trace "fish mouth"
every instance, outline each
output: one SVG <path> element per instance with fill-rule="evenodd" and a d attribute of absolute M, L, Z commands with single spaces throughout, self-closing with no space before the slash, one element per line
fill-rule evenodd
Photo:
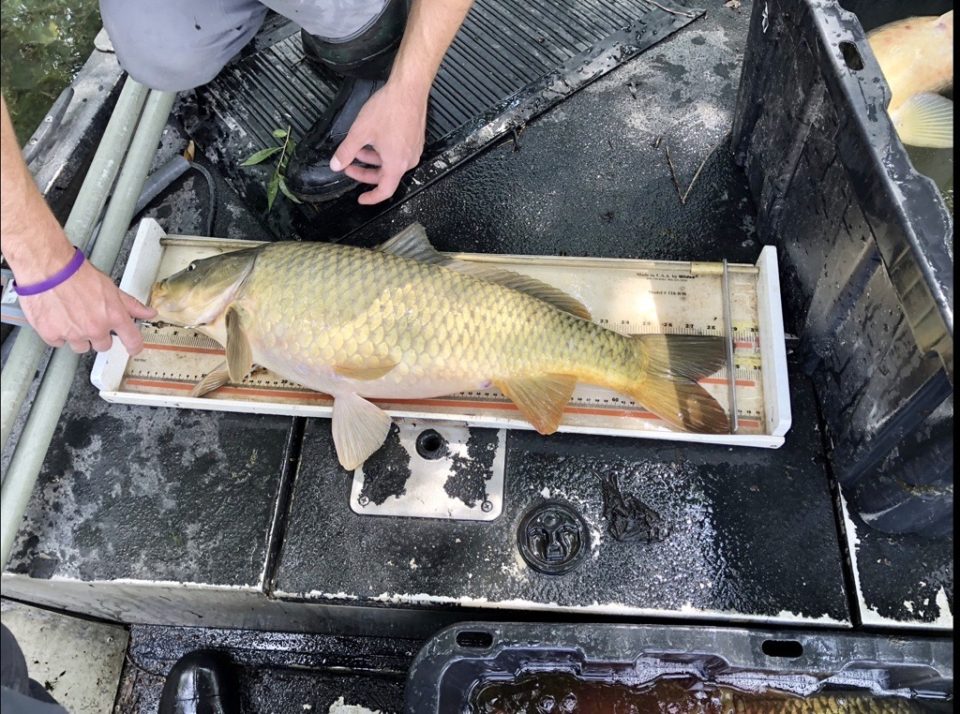
<path fill-rule="evenodd" d="M 165 280 L 161 280 L 152 286 L 148 302 L 148 305 L 157 311 L 157 315 L 154 322 L 161 322 L 169 324 L 182 325 L 182 321 L 178 320 L 178 315 L 182 311 L 172 299 L 169 294 L 168 287 Z"/>
<path fill-rule="evenodd" d="M 152 286 L 149 299 L 149 306 L 157 308 L 159 303 L 166 297 L 167 288 L 165 279 L 157 282 Z"/>

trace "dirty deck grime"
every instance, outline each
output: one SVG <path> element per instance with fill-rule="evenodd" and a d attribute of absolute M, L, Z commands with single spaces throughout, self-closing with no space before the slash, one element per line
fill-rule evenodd
<path fill-rule="evenodd" d="M 244 664 L 246 696 L 265 702 L 282 685 L 297 693 L 280 711 L 301 712 L 311 686 L 300 668 L 305 662 L 324 670 L 320 711 L 338 698 L 385 711 L 400 710 L 403 677 L 420 642 L 446 623 L 469 619 L 674 621 L 835 629 L 900 627 L 951 630 L 953 605 L 952 536 L 935 540 L 875 534 L 844 512 L 829 468 L 814 386 L 788 348 L 792 427 L 780 449 L 757 449 L 594 436 L 506 431 L 503 512 L 491 521 L 368 516 L 350 509 L 352 476 L 338 466 L 328 420 L 108 404 L 89 381 L 93 356 L 84 356 L 3 581 L 3 596 L 134 624 L 120 695 L 125 711 L 153 711 L 164 671 L 196 642 L 220 642 Z M 218 172 L 214 236 L 233 239 L 333 239 L 372 247 L 419 220 L 438 251 L 754 263 L 761 251 L 749 189 L 727 146 L 751 4 L 731 8 L 718 1 L 697 3 L 706 14 L 499 140 L 496 144 L 383 213 L 361 208 L 347 228 L 309 223 L 286 207 L 264 219 Z M 564 575 L 543 574 L 528 566 L 516 546 L 519 520 L 546 500 L 571 506 L 585 522 L 585 555 Z M 210 207 L 204 178 L 191 172 L 145 211 L 172 234 L 200 235 Z M 404 471 L 388 466 L 367 477 L 368 497 L 384 501 L 405 490 Z M 182 150 L 188 138 L 179 114 L 194 98 L 184 96 L 166 131 L 157 164 Z M 465 501 L 483 490 L 483 475 L 438 486 Z M 221 629 L 179 630 L 177 626 L 259 629 L 259 644 L 250 646 Z M 365 647 L 381 672 L 363 673 L 353 654 Z M 257 669 L 258 646 L 290 653 Z M 478 444 L 497 432 L 474 429 Z"/>

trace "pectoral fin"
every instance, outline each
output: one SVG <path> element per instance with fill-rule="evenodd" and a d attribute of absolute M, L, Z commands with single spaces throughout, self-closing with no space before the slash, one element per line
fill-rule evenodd
<path fill-rule="evenodd" d="M 226 362 L 222 362 L 199 381 L 194 387 L 189 394 L 190 397 L 200 397 L 217 389 L 223 386 L 229 382 L 230 377 Z"/>
<path fill-rule="evenodd" d="M 333 368 L 334 372 L 344 377 L 358 380 L 369 381 L 378 379 L 389 373 L 396 366 L 395 362 L 390 364 L 371 366 L 341 365 L 335 365 Z"/>
<path fill-rule="evenodd" d="M 346 470 L 353 470 L 357 468 L 384 443 L 391 425 L 391 419 L 384 411 L 355 393 L 335 397 L 333 410 L 332 429 L 333 437 L 339 461 Z"/>
<path fill-rule="evenodd" d="M 250 371 L 252 366 L 252 353 L 248 339 L 242 328 L 240 311 L 236 308 L 231 306 L 227 311 L 225 319 L 226 333 L 226 350 L 227 364 L 230 380 L 240 383 Z"/>
<path fill-rule="evenodd" d="M 576 385 L 576 378 L 565 375 L 548 374 L 536 377 L 517 378 L 505 380 L 494 380 L 494 384 L 515 404 L 524 418 L 531 423 L 538 432 L 545 435 L 555 432 L 560 424 L 565 406 L 569 402 Z"/>
<path fill-rule="evenodd" d="M 953 102 L 945 97 L 932 93 L 921 93 L 911 97 L 894 112 L 892 118 L 901 141 L 905 144 L 921 147 L 942 148 L 951 148 L 953 144 Z"/>

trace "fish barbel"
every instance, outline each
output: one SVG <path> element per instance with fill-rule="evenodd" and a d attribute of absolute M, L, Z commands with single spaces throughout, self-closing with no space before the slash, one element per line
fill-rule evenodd
<path fill-rule="evenodd" d="M 887 110 L 902 142 L 909 145 L 938 148 L 950 148 L 953 144 L 953 101 L 937 93 L 953 86 L 953 10 L 939 16 L 911 17 L 879 27 L 868 34 L 868 41 L 891 91 L 891 97 Z"/>
<path fill-rule="evenodd" d="M 256 365 L 334 398 L 332 430 L 338 457 L 345 469 L 355 469 L 383 444 L 392 423 L 388 415 L 366 398 L 431 398 L 495 385 L 514 403 L 525 420 L 543 435 L 556 431 L 578 380 L 628 395 L 678 429 L 723 434 L 730 428 L 723 407 L 696 381 L 717 371 L 726 360 L 723 338 L 686 335 L 622 335 L 591 322 L 587 308 L 558 289 L 514 272 L 451 258 L 432 249 L 420 224 L 414 224 L 376 250 L 323 243 L 279 242 L 202 259 L 153 286 L 150 304 L 158 310 L 158 321 L 194 328 L 225 345 L 226 363 L 206 376 L 193 391 L 198 396 L 231 381 L 240 382 Z"/>

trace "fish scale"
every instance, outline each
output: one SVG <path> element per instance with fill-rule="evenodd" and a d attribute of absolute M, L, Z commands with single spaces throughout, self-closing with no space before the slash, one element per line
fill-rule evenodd
<path fill-rule="evenodd" d="M 428 398 L 494 385 L 513 401 L 524 418 L 543 434 L 556 432 L 578 381 L 625 393 L 679 429 L 724 434 L 730 426 L 723 408 L 697 381 L 722 367 L 725 341 L 715 336 L 645 334 L 630 337 L 588 320 L 586 308 L 562 292 L 535 279 L 495 268 L 470 265 L 442 255 L 431 247 L 421 226 L 415 224 L 377 250 L 322 243 L 280 242 L 203 259 L 155 285 L 150 299 L 163 322 L 195 327 L 225 345 L 227 362 L 200 381 L 193 393 L 202 394 L 245 377 L 255 364 L 334 398 L 333 436 L 343 466 L 355 469 L 383 443 L 389 429 L 390 417 L 364 398 Z"/>
<path fill-rule="evenodd" d="M 391 255 L 351 247 L 322 244 L 279 243 L 265 246 L 237 301 L 250 317 L 250 330 L 258 335 L 265 349 L 286 350 L 290 357 L 323 364 L 371 367 L 396 362 L 393 380 L 427 377 L 471 378 L 479 374 L 491 378 L 545 372 L 580 373 L 585 381 L 630 381 L 635 378 L 628 338 L 571 315 L 527 295 L 437 266 L 425 265 Z M 287 339 L 291 324 L 299 325 L 300 339 Z"/>

